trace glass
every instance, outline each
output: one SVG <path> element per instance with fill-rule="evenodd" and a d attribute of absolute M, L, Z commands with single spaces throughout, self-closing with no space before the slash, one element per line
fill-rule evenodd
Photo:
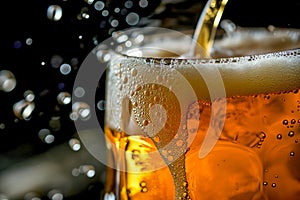
<path fill-rule="evenodd" d="M 236 28 L 229 33 L 217 33 L 210 58 L 186 58 L 193 40 L 189 32 L 179 32 L 161 28 L 148 28 L 127 30 L 114 35 L 114 51 L 106 54 L 100 48 L 99 59 L 109 61 L 106 77 L 106 103 L 104 128 L 108 151 L 106 187 L 103 197 L 105 200 L 116 199 L 144 199 L 193 199 L 298 199 L 300 192 L 300 145 L 298 141 L 300 137 L 300 48 L 300 30 L 294 29 L 275 28 L 271 26 L 267 28 Z M 199 45 L 197 51 L 200 56 L 206 54 Z M 227 28 L 235 25 L 228 21 L 223 21 Z"/>

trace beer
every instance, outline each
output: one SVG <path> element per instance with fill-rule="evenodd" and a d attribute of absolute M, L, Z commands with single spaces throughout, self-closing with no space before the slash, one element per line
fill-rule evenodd
<path fill-rule="evenodd" d="M 180 49 L 184 51 L 189 48 L 185 39 L 171 38 L 157 41 L 160 50 L 146 50 L 142 57 L 118 54 L 110 63 L 107 75 L 105 130 L 109 152 L 110 166 L 108 166 L 105 199 L 178 199 L 190 199 L 194 200 L 207 199 L 298 199 L 300 194 L 300 86 L 300 49 L 300 30 L 288 30 L 242 29 L 229 36 L 216 41 L 211 59 L 194 58 L 190 59 L 180 58 L 181 53 L 171 54 L 167 57 L 158 57 L 161 49 Z"/>

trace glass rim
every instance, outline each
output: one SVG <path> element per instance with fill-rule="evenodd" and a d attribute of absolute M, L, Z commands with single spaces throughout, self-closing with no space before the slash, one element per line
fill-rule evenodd
<path fill-rule="evenodd" d="M 223 56 L 217 57 L 213 56 L 208 58 L 206 57 L 181 57 L 180 55 L 174 56 L 142 56 L 130 55 L 126 52 L 119 52 L 115 50 L 110 50 L 111 53 L 121 56 L 128 59 L 145 60 L 156 64 L 163 62 L 167 64 L 173 61 L 180 62 L 189 61 L 195 63 L 222 63 L 231 61 L 235 62 L 240 61 L 249 61 L 254 59 L 258 59 L 272 57 L 291 56 L 295 54 L 298 55 L 300 54 L 300 29 L 295 28 L 281 27 L 239 27 L 236 31 L 220 39 L 216 39 L 214 42 L 214 45 L 224 39 L 230 38 L 238 34 L 244 34 L 243 37 L 247 37 L 253 39 L 257 35 L 262 33 L 268 37 L 274 37 L 271 41 L 278 39 L 282 36 L 282 37 L 286 36 L 290 38 L 295 37 L 298 39 L 288 47 L 280 49 L 271 49 L 268 51 L 259 52 L 250 54 L 241 55 Z M 173 51 L 170 49 L 160 49 L 166 52 Z M 138 46 L 132 49 L 137 49 L 141 47 Z M 184 37 L 191 37 L 188 35 L 184 35 Z M 150 48 L 159 48 L 154 46 Z M 297 47 L 293 47 L 294 44 Z M 175 39 L 170 39 L 171 41 Z M 283 43 L 286 41 L 282 41 Z M 127 51 L 131 49 L 129 48 Z"/>

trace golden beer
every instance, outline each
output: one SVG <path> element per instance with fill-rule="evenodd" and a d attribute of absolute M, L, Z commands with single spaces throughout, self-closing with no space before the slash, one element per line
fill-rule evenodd
<path fill-rule="evenodd" d="M 214 46 L 213 57 L 208 59 L 194 58 L 181 58 L 190 46 L 185 40 L 167 35 L 166 39 L 161 40 L 158 34 L 151 39 L 156 49 L 146 48 L 137 54 L 129 55 L 118 54 L 111 60 L 107 75 L 105 130 L 109 155 L 109 164 L 104 199 L 140 200 L 153 199 L 171 200 L 176 199 L 208 200 L 217 199 L 282 199 L 297 200 L 300 196 L 300 49 L 295 49 L 300 46 L 300 31 L 283 29 L 271 31 L 264 29 L 242 29 L 231 35 L 215 41 Z M 183 52 L 170 54 L 175 48 Z"/>

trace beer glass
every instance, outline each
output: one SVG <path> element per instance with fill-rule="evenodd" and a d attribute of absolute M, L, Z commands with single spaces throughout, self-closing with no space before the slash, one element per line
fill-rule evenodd
<path fill-rule="evenodd" d="M 104 200 L 117 199 L 127 200 L 154 199 L 175 200 L 192 199 L 296 199 L 300 197 L 300 109 L 300 31 L 296 29 L 274 28 L 238 28 L 229 34 L 219 35 L 214 42 L 212 52 L 209 58 L 204 58 L 201 46 L 197 47 L 200 56 L 187 57 L 193 39 L 189 32 L 179 32 L 156 27 L 154 28 L 132 29 L 114 34 L 113 51 L 106 57 L 109 61 L 106 77 L 105 135 L 108 151 L 106 187 L 103 196 Z"/>

